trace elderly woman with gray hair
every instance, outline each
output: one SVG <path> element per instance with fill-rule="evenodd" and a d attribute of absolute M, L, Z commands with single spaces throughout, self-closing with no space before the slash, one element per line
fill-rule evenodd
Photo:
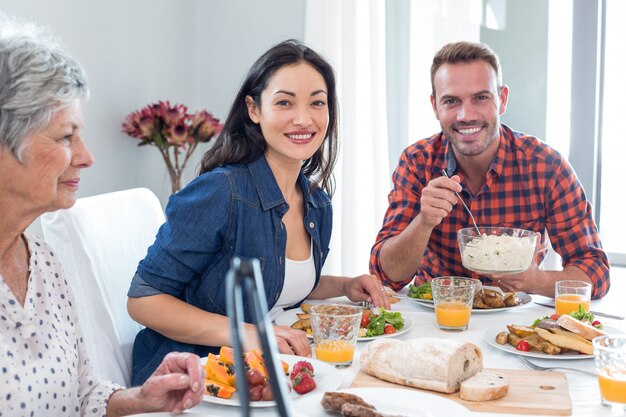
<path fill-rule="evenodd" d="M 0 416 L 114 416 L 153 411 L 171 411 L 177 413 L 198 403 L 204 391 L 204 371 L 197 356 L 187 353 L 173 353 L 167 356 L 156 371 L 141 387 L 124 389 L 110 382 L 101 381 L 93 374 L 81 334 L 72 293 L 53 249 L 40 239 L 26 232 L 26 228 L 42 213 L 72 206 L 76 199 L 81 170 L 92 165 L 93 159 L 83 142 L 81 101 L 89 94 L 82 67 L 52 39 L 34 26 L 18 23 L 0 15 L 0 315 Z"/>

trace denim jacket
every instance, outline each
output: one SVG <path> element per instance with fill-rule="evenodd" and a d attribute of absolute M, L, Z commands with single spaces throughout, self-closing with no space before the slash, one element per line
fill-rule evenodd
<path fill-rule="evenodd" d="M 217 168 L 198 177 L 183 189 L 171 197 L 166 208 L 167 221 L 159 230 L 155 242 L 148 250 L 147 256 L 139 264 L 128 293 L 129 298 L 161 294 L 169 294 L 208 312 L 226 315 L 225 278 L 233 256 L 259 258 L 269 309 L 274 306 L 283 288 L 285 270 L 286 232 L 282 219 L 288 207 L 264 156 L 248 164 L 235 164 Z M 321 269 L 327 257 L 332 225 L 332 209 L 329 196 L 318 188 L 309 194 L 310 182 L 301 172 L 298 181 L 303 191 L 305 203 L 304 226 L 311 236 L 316 273 L 316 287 L 319 282 Z M 151 375 L 166 354 L 172 351 L 186 351 L 205 356 L 218 348 L 176 342 L 146 327 L 137 335 L 133 349 L 133 385 L 140 385 Z M 244 308 L 246 322 L 251 322 L 251 316 L 247 302 Z"/>

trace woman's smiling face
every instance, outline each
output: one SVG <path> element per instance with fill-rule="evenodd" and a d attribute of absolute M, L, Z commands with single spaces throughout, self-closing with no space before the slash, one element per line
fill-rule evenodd
<path fill-rule="evenodd" d="M 246 99 L 249 116 L 253 122 L 259 124 L 267 144 L 265 155 L 268 160 L 282 161 L 282 163 L 294 163 L 300 164 L 311 157 L 322 145 L 327 132 L 329 121 L 328 96 L 326 83 L 322 75 L 313 67 L 307 63 L 303 62 L 293 65 L 288 65 L 281 68 L 271 77 L 266 87 L 261 94 L 260 103 L 255 103 L 249 95 Z"/>
<path fill-rule="evenodd" d="M 42 213 L 72 206 L 75 202 L 80 180 L 80 170 L 92 166 L 93 158 L 82 139 L 82 126 L 83 120 L 81 104 L 78 100 L 71 105 L 56 111 L 49 124 L 42 130 L 29 135 L 24 139 L 25 145 L 20 163 L 5 147 L 0 147 L 0 174 L 4 179 L 4 184 L 0 188 L 2 192 L 14 196 L 14 201 L 26 209 Z"/>

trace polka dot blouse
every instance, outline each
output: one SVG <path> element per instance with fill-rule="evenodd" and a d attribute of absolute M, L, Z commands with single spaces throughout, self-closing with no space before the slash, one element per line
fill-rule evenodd
<path fill-rule="evenodd" d="M 86 352 L 74 305 L 74 299 L 54 251 L 42 240 L 30 234 L 26 234 L 30 255 L 28 290 L 23 308 L 5 282 L 0 276 L 0 417 L 55 416 L 106 416 L 106 400 L 119 386 L 110 382 L 99 381 L 93 374 Z"/>

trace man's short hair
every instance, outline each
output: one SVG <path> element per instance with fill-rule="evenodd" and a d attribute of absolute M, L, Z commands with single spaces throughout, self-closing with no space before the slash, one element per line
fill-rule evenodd
<path fill-rule="evenodd" d="M 483 61 L 489 64 L 494 70 L 496 74 L 498 90 L 502 88 L 502 73 L 499 59 L 495 52 L 488 46 L 482 43 L 468 42 L 456 42 L 444 45 L 436 54 L 431 65 L 431 85 L 433 97 L 436 97 L 435 93 L 434 80 L 436 73 L 441 66 L 445 64 L 466 63 L 477 61 Z"/>

